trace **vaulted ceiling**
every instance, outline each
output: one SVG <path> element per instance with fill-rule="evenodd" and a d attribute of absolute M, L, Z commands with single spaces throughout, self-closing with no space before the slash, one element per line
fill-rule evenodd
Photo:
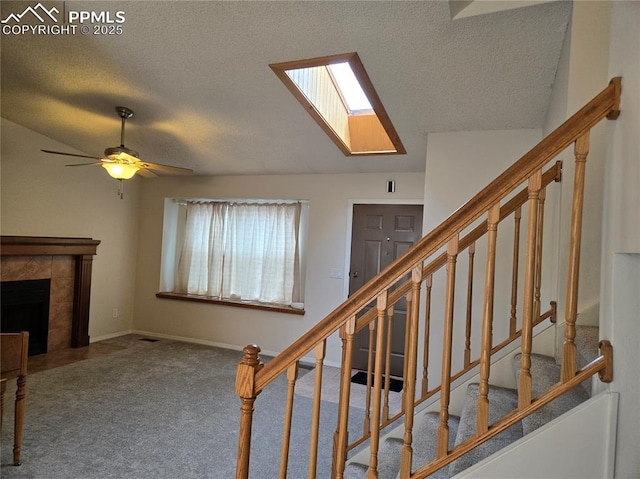
<path fill-rule="evenodd" d="M 114 106 L 125 105 L 136 112 L 127 125 L 126 144 L 148 161 L 187 167 L 202 175 L 377 172 L 424 171 L 427 133 L 443 131 L 540 128 L 544 119 L 571 10 L 570 2 L 552 2 L 452 20 L 449 1 L 159 1 L 49 2 L 44 5 L 58 5 L 60 10 L 125 12 L 121 35 L 72 34 L 66 35 L 3 34 L 1 40 L 1 116 L 90 155 L 101 155 L 104 148 L 119 145 L 120 124 Z M 357 51 L 407 151 L 406 155 L 345 157 L 304 110 L 269 68 L 270 63 Z M 2 19 L 34 2 L 2 1 Z M 69 163 L 68 158 L 51 156 L 50 161 Z M 40 145 L 33 145 L 34 154 L 39 154 Z"/>

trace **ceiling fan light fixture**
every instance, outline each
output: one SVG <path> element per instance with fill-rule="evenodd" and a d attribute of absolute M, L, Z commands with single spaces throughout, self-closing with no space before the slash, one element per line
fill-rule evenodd
<path fill-rule="evenodd" d="M 40 150 L 46 153 L 68 156 L 87 158 L 98 160 L 90 163 L 67 165 L 68 166 L 101 165 L 106 170 L 111 177 L 120 180 L 120 188 L 122 188 L 122 180 L 131 178 L 140 171 L 140 175 L 147 178 L 152 178 L 158 176 L 151 170 L 157 170 L 167 174 L 192 175 L 194 171 L 187 168 L 177 167 L 148 162 L 141 160 L 137 151 L 128 148 L 124 146 L 124 139 L 125 121 L 133 116 L 133 111 L 125 107 L 115 107 L 121 119 L 121 141 L 119 146 L 108 148 L 104 150 L 104 156 L 100 157 L 46 150 Z M 119 194 L 122 199 L 122 190 L 119 188 Z"/>
<path fill-rule="evenodd" d="M 104 154 L 109 158 L 115 161 L 134 163 L 139 160 L 139 155 L 137 151 L 122 146 L 105 149 Z"/>
<path fill-rule="evenodd" d="M 119 180 L 132 178 L 140 168 L 139 166 L 131 164 L 121 163 L 113 162 L 115 163 L 103 163 L 101 166 L 107 170 L 108 174 L 112 177 Z"/>

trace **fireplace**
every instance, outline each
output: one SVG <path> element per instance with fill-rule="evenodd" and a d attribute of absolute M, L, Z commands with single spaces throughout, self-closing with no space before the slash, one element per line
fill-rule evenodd
<path fill-rule="evenodd" d="M 14 332 L 29 331 L 29 357 L 47 352 L 48 346 L 49 317 L 50 279 L 11 281 L 3 282 L 1 286 L 1 305 L 0 332 Z"/>
<path fill-rule="evenodd" d="M 12 282 L 30 282 L 36 280 L 48 280 L 50 284 L 46 344 L 46 350 L 50 352 L 71 347 L 81 347 L 89 344 L 89 307 L 91 280 L 92 261 L 100 241 L 89 238 L 67 238 L 0 236 L 0 252 L 1 260 L 0 279 L 3 292 Z M 19 315 L 22 323 L 11 326 L 21 330 L 29 330 L 24 324 L 24 315 Z M 31 310 L 37 308 L 30 305 Z M 2 313 L 4 319 L 5 314 L 4 309 Z"/>

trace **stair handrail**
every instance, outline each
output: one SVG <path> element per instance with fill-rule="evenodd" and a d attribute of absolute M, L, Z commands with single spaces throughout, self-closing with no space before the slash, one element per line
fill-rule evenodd
<path fill-rule="evenodd" d="M 559 381 L 547 391 L 531 401 L 529 405 L 515 410 L 507 414 L 489 427 L 488 431 L 483 434 L 473 436 L 458 445 L 442 458 L 438 458 L 419 468 L 411 474 L 410 479 L 423 479 L 462 456 L 479 445 L 495 436 L 521 421 L 521 420 L 597 374 L 602 382 L 608 383 L 612 381 L 613 373 L 613 355 L 611 342 L 604 340 L 599 342 L 600 355 L 576 372 L 574 376 L 565 382 Z"/>
<path fill-rule="evenodd" d="M 258 371 L 255 376 L 254 390 L 257 394 L 268 384 L 285 371 L 291 364 L 300 359 L 322 341 L 338 330 L 348 319 L 369 303 L 375 299 L 379 292 L 387 288 L 447 242 L 451 237 L 464 229 L 533 174 L 537 170 L 550 161 L 605 117 L 615 119 L 619 114 L 619 105 L 621 86 L 621 77 L 614 77 L 606 88 L 506 170 L 470 200 L 460 207 L 439 225 L 417 242 L 405 253 L 384 269 L 297 340 Z"/>
<path fill-rule="evenodd" d="M 418 313 L 417 300 L 420 284 L 431 271 L 441 267 L 440 255 L 424 266 L 425 260 L 445 246 L 447 269 L 461 250 L 460 240 L 467 241 L 475 234 L 483 235 L 488 222 L 481 223 L 460 239 L 460 234 L 486 212 L 494 233 L 497 224 L 517 202 L 513 198 L 500 207 L 500 202 L 513 193 L 518 186 L 528 180 L 529 207 L 533 211 L 538 210 L 538 198 L 544 204 L 544 192 L 540 193 L 543 178 L 559 174 L 559 165 L 543 174 L 542 168 L 571 144 L 576 142 L 576 161 L 584 162 L 588 148 L 588 133 L 602 118 L 616 119 L 619 114 L 621 78 L 616 77 L 594 98 L 467 202 L 336 308 L 306 333 L 265 365 L 259 358 L 260 347 L 248 344 L 236 375 L 236 392 L 242 401 L 236 478 L 248 478 L 253 403 L 262 389 L 286 371 L 289 384 L 288 392 L 287 417 L 290 417 L 298 361 L 315 349 L 317 362 L 321 363 L 327 338 L 339 330 L 344 343 L 351 344 L 355 330 L 376 319 L 379 329 L 376 350 L 382 349 L 381 339 L 384 332 L 384 320 L 389 299 L 398 298 L 400 293 L 390 288 L 409 273 L 411 290 L 407 295 L 407 305 L 411 304 L 411 319 L 416 322 Z M 519 394 L 519 411 L 537 409 L 539 398 L 532 400 L 530 381 L 525 364 L 530 353 L 532 324 L 541 318 L 539 310 L 539 291 L 535 291 L 538 304 L 532 309 L 535 284 L 532 263 L 528 259 L 524 293 L 532 303 L 525 306 L 522 330 L 522 369 L 520 377 L 523 394 Z M 345 421 L 349 390 L 350 346 L 343 350 L 343 362 L 338 420 L 341 425 L 334 438 L 334 454 L 334 467 L 340 467 L 336 475 L 341 478 L 347 449 Z M 415 399 L 415 358 L 412 358 L 406 380 L 405 409 L 405 444 L 403 448 L 401 475 L 407 478 L 411 467 L 411 428 Z M 442 397 L 441 423 L 438 433 L 438 464 L 447 452 L 448 429 L 446 423 L 451 378 L 450 359 L 443 359 L 443 378 L 448 378 Z M 568 331 L 564 345 L 565 351 L 562 370 L 563 388 L 575 382 L 575 350 L 570 321 L 567 317 Z M 380 422 L 381 356 L 376 356 L 373 430 L 378 430 Z M 376 471 L 378 434 L 371 435 L 371 470 Z M 480 442 L 493 435 L 497 424 L 487 426 L 485 416 L 483 432 L 479 430 L 477 438 Z M 483 380 L 482 367 L 487 368 L 487 356 L 492 345 L 486 346 L 483 328 L 483 358 L 481 364 L 481 383 L 486 387 L 486 373 Z M 577 280 L 569 282 L 567 295 L 574 303 L 578 284 Z M 529 236 L 527 247 L 527 258 L 535 258 L 537 247 Z M 356 319 L 356 315 L 374 300 L 378 308 Z M 572 218 L 572 233 L 580 229 L 580 214 Z M 414 332 L 409 344 L 404 345 L 415 354 L 417 345 Z M 447 274 L 447 306 L 451 306 L 450 290 L 453 286 Z M 576 261 L 579 254 L 579 232 L 576 246 L 569 255 Z M 583 179 L 584 164 L 579 173 L 576 169 L 576 182 Z M 447 325 L 452 319 L 451 311 L 445 311 Z M 530 224 L 535 230 L 536 220 L 529 213 Z M 425 469 L 420 469 L 414 477 L 424 477 Z M 574 197 L 583 190 L 574 186 Z M 609 350 L 603 353 L 610 366 Z M 283 458 L 287 456 L 288 445 L 283 447 Z M 314 421 L 319 420 L 318 411 L 314 412 Z M 454 458 L 448 454 L 447 463 Z M 286 475 L 286 462 L 282 474 Z M 412 324 L 412 331 L 418 327 Z"/>
<path fill-rule="evenodd" d="M 503 205 L 500 209 L 500 221 L 511 214 L 519 207 L 526 203 L 528 193 L 526 188 L 525 188 Z M 460 239 L 459 247 L 461 251 L 469 247 L 469 245 L 478 240 L 487 230 L 487 221 L 485 220 L 466 235 Z M 423 266 L 422 277 L 423 280 L 427 277 L 446 265 L 446 253 L 443 252 L 427 264 Z M 546 186 L 553 181 L 559 181 L 561 176 L 562 166 L 561 162 L 557 161 L 555 165 L 545 172 L 543 176 L 542 184 Z M 393 304 L 401 297 L 405 295 L 411 289 L 411 281 L 407 280 L 392 291 L 389 295 L 389 303 Z M 373 308 L 357 318 L 356 325 L 356 332 L 362 329 L 375 318 L 376 313 Z"/>
<path fill-rule="evenodd" d="M 524 188 L 501 206 L 499 214 L 499 223 L 527 203 L 528 197 L 528 189 Z M 488 230 L 488 221 L 484 220 L 465 235 L 459 239 L 459 250 L 464 251 L 486 234 Z M 446 266 L 446 253 L 444 252 L 434 258 L 422 268 L 422 282 Z M 558 160 L 542 174 L 542 187 L 545 188 L 553 182 L 560 182 L 562 174 L 562 162 Z M 407 294 L 411 287 L 411 279 L 395 286 L 388 296 L 388 302 L 391 306 Z M 423 385 L 422 392 L 414 401 L 415 408 L 441 391 L 441 384 L 429 389 L 425 383 L 426 379 L 423 375 Z M 373 308 L 357 317 L 355 328 L 356 333 L 363 329 L 375 319 L 377 311 Z M 509 336 L 491 349 L 492 356 L 522 337 L 521 329 L 511 331 Z M 556 302 L 551 300 L 550 309 L 540 314 L 533 322 L 534 327 L 549 318 L 552 323 L 556 323 Z M 465 364 L 459 371 L 451 375 L 451 383 L 456 381 L 477 367 L 481 363 L 479 358 Z M 404 416 L 405 412 L 402 407 L 396 414 L 386 416 L 378 428 L 381 430 L 392 424 Z M 346 448 L 350 451 L 371 437 L 373 431 L 369 430 L 360 437 L 352 440 Z M 368 389 L 371 384 L 367 384 Z"/>

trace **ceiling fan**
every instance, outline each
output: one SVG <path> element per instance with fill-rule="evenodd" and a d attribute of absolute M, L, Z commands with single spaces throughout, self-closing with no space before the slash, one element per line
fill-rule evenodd
<path fill-rule="evenodd" d="M 121 119 L 121 138 L 120 145 L 115 147 L 111 147 L 104 150 L 104 157 L 99 157 L 54 151 L 42 149 L 42 151 L 46 153 L 93 159 L 99 161 L 87 163 L 71 164 L 64 166 L 76 166 L 99 165 L 106 169 L 110 176 L 119 180 L 128 179 L 132 178 L 136 173 L 144 177 L 154 177 L 158 176 L 153 170 L 172 175 L 192 175 L 193 171 L 190 169 L 147 162 L 140 159 L 137 151 L 128 148 L 124 146 L 125 122 L 134 115 L 133 111 L 126 107 L 118 106 L 115 109 Z"/>

